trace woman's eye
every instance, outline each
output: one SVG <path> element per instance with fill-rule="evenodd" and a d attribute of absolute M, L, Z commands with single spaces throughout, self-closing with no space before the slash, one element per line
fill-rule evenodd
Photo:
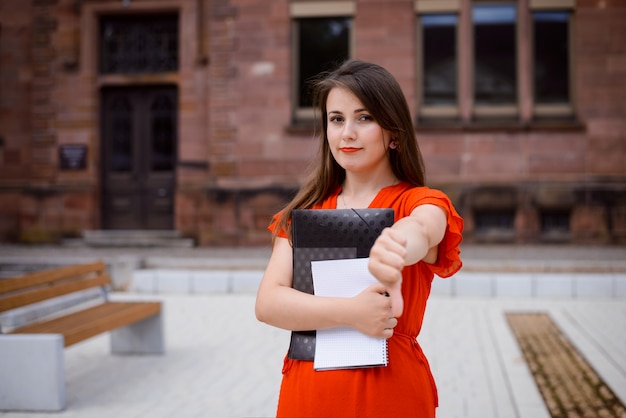
<path fill-rule="evenodd" d="M 343 120 L 344 119 L 339 116 L 332 116 L 329 120 L 334 123 L 342 122 Z"/>
<path fill-rule="evenodd" d="M 367 115 L 362 115 L 359 117 L 359 121 L 370 121 L 374 119 L 371 116 Z"/>

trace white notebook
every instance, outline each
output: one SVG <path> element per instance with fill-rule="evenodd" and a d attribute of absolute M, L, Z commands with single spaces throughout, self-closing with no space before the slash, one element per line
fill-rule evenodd
<path fill-rule="evenodd" d="M 387 340 L 369 336 L 349 327 L 337 327 L 328 329 L 317 330 L 317 339 L 315 348 L 314 365 L 314 370 L 325 370 L 366 367 L 386 366 L 388 361 Z M 314 289 L 314 295 L 332 297 L 353 297 L 377 281 L 367 268 L 369 258 L 357 258 L 351 259 L 312 261 L 311 265 Z"/>

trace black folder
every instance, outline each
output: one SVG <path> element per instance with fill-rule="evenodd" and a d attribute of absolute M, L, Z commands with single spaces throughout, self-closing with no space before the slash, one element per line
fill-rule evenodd
<path fill-rule="evenodd" d="M 314 295 L 314 290 L 311 269 L 311 261 L 357 258 L 369 257 L 370 250 L 374 242 L 384 228 L 393 225 L 394 219 L 394 210 L 387 208 L 367 208 L 363 209 L 298 209 L 292 211 L 293 273 L 293 288 Z M 314 361 L 316 331 L 292 331 L 288 357 L 292 359 Z"/>

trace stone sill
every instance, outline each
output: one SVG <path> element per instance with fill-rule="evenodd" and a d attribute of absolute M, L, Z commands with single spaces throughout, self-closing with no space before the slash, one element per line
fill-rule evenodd
<path fill-rule="evenodd" d="M 565 120 L 539 120 L 528 122 L 522 122 L 515 120 L 481 120 L 469 122 L 464 122 L 457 120 L 419 119 L 415 121 L 415 129 L 418 133 L 425 132 L 450 132 L 454 133 L 469 132 L 486 132 L 503 131 L 516 133 L 529 132 L 583 132 L 586 128 L 584 124 L 577 120 L 563 119 Z M 285 129 L 286 133 L 294 135 L 313 135 L 315 132 L 315 122 L 298 121 L 288 125 Z"/>
<path fill-rule="evenodd" d="M 528 122 L 522 122 L 515 120 L 483 120 L 468 122 L 464 122 L 456 120 L 417 120 L 415 123 L 417 132 L 484 132 L 503 131 L 516 133 L 531 132 L 561 132 L 565 131 L 572 132 L 582 132 L 586 129 L 584 124 L 576 120 L 540 120 Z"/>

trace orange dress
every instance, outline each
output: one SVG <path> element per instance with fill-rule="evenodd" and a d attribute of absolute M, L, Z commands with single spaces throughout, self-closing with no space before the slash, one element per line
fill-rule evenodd
<path fill-rule="evenodd" d="M 404 311 L 388 343 L 388 366 L 345 370 L 315 371 L 311 361 L 291 360 L 285 356 L 277 413 L 277 417 L 435 417 L 435 409 L 438 404 L 437 390 L 428 362 L 417 341 L 422 324 L 434 274 L 443 277 L 449 277 L 461 268 L 459 245 L 462 239 L 463 220 L 458 214 L 445 194 L 437 190 L 402 183 L 382 189 L 369 207 L 394 208 L 396 221 L 409 215 L 416 206 L 423 204 L 433 204 L 442 208 L 447 213 L 447 227 L 445 235 L 439 246 L 437 263 L 432 265 L 421 262 L 404 268 L 402 290 L 404 301 Z M 341 190 L 337 189 L 319 208 L 334 209 L 337 205 L 337 197 Z M 275 222 L 268 229 L 273 230 Z"/>

